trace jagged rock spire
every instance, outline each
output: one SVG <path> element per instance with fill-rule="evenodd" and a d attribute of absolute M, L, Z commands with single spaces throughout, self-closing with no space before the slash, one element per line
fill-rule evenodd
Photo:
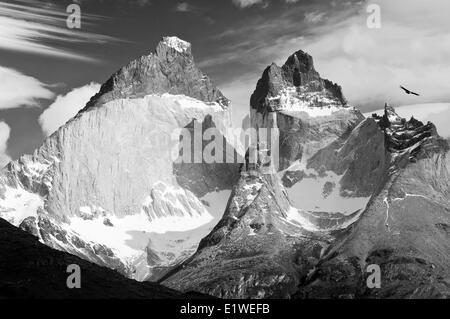
<path fill-rule="evenodd" d="M 373 117 L 377 120 L 380 127 L 385 133 L 386 139 L 386 143 L 390 152 L 395 153 L 406 153 L 410 154 L 410 160 L 414 161 L 418 158 L 429 155 L 434 152 L 438 152 L 447 151 L 447 148 L 442 138 L 438 135 L 436 127 L 433 123 L 429 122 L 426 124 L 418 120 L 413 117 L 408 121 L 404 118 L 398 115 L 394 107 L 385 102 L 383 117 L 378 116 L 374 113 Z"/>
<path fill-rule="evenodd" d="M 300 50 L 289 56 L 284 65 L 280 67 L 273 63 L 265 69 L 260 80 L 258 82 L 255 90 L 251 97 L 250 102 L 251 108 L 258 110 L 260 112 L 278 110 L 280 107 L 278 99 L 283 90 L 289 89 L 295 91 L 294 95 L 298 95 L 300 99 L 311 93 L 317 93 L 327 98 L 337 105 L 346 106 L 347 102 L 343 94 L 340 86 L 326 79 L 322 79 L 319 73 L 315 70 L 313 58 L 306 52 Z M 316 104 L 321 107 L 321 102 Z"/>

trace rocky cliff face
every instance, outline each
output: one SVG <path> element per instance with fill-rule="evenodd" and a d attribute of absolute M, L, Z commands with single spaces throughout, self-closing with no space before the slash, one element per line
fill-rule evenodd
<path fill-rule="evenodd" d="M 197 124 L 201 133 L 212 126 L 222 133 L 230 124 L 230 103 L 202 72 L 195 67 L 189 43 L 176 38 L 164 38 L 153 53 L 135 60 L 113 75 L 80 113 L 46 140 L 32 156 L 25 156 L 7 165 L 0 175 L 0 217 L 34 234 L 43 242 L 51 247 L 66 251 L 105 266 L 116 269 L 129 276 L 140 280 L 157 277 L 167 269 L 183 260 L 193 253 L 201 238 L 209 232 L 223 212 L 226 202 L 222 198 L 227 196 L 238 177 L 238 164 L 179 163 L 171 155 L 180 141 L 177 130 Z"/>
<path fill-rule="evenodd" d="M 384 116 L 375 118 L 385 134 L 385 141 L 391 157 L 390 164 L 386 171 L 384 180 L 372 197 L 366 210 L 359 220 L 327 251 L 317 267 L 311 273 L 307 281 L 300 286 L 296 297 L 305 298 L 438 298 L 450 296 L 449 274 L 450 256 L 449 226 L 450 222 L 450 177 L 448 147 L 443 139 L 437 135 L 434 125 L 421 123 L 413 118 L 408 121 L 399 117 L 392 107 L 386 106 Z M 368 276 L 367 267 L 374 264 L 381 267 L 381 288 L 369 289 L 365 281 Z"/>
<path fill-rule="evenodd" d="M 196 254 L 163 279 L 162 284 L 183 291 L 194 290 L 225 298 L 282 298 L 293 296 L 300 298 L 393 297 L 416 297 L 447 296 L 449 291 L 448 279 L 449 269 L 448 238 L 449 196 L 448 145 L 438 135 L 433 125 L 400 118 L 393 108 L 387 106 L 384 116 L 365 119 L 357 109 L 347 105 L 339 86 L 321 78 L 315 70 L 310 56 L 300 51 L 289 57 L 285 65 L 280 68 L 273 64 L 265 70 L 251 99 L 251 126 L 257 129 L 272 128 L 278 133 L 280 147 L 278 160 L 271 155 L 271 170 L 263 169 L 263 165 L 247 165 L 233 191 L 223 218 L 208 236 L 203 239 Z M 383 289 L 367 289 L 365 268 L 370 264 L 379 264 L 382 270 Z M 262 152 L 265 148 L 264 141 L 258 139 L 249 151 Z"/>
<path fill-rule="evenodd" d="M 384 142 L 384 136 L 373 119 L 367 119 L 355 108 L 347 104 L 340 87 L 328 80 L 322 79 L 314 67 L 312 57 L 302 51 L 298 51 L 289 57 L 281 68 L 273 64 L 265 70 L 251 98 L 252 126 L 258 128 L 271 127 L 270 118 L 279 131 L 278 172 L 294 207 L 316 216 L 320 215 L 349 216 L 362 211 L 379 183 L 388 160 Z"/>
<path fill-rule="evenodd" d="M 50 246 L 117 270 L 130 277 L 141 280 L 156 280 L 181 292 L 196 291 L 224 298 L 287 298 L 450 297 L 450 239 L 450 180 L 448 142 L 439 137 L 434 124 L 400 118 L 388 104 L 383 115 L 366 118 L 354 107 L 347 104 L 340 86 L 320 77 L 314 66 L 312 57 L 300 50 L 291 56 L 281 68 L 273 64 L 264 71 L 250 100 L 250 118 L 245 122 L 257 132 L 270 129 L 270 142 L 256 133 L 247 152 L 245 165 L 234 164 L 238 156 L 226 131 L 230 123 L 230 103 L 195 66 L 189 44 L 176 38 L 165 38 L 154 53 L 132 62 L 112 76 L 79 114 L 49 138 L 34 154 L 10 163 L 0 174 L 0 216 Z M 234 163 L 207 163 L 189 154 L 189 163 L 178 160 L 186 155 L 179 150 L 179 144 L 186 139 L 181 127 L 192 136 L 213 127 L 220 133 L 213 140 L 223 141 L 224 149 L 233 151 L 218 154 L 225 161 L 231 157 Z M 381 268 L 381 288 L 371 289 L 366 282 L 370 264 Z M 212 138 L 199 142 L 190 139 L 187 145 L 204 150 Z M 273 140 L 279 147 L 277 152 L 270 148 Z M 268 155 L 264 163 L 261 159 L 262 154 Z"/>
<path fill-rule="evenodd" d="M 211 103 L 215 102 L 226 108 L 231 103 L 213 84 L 211 80 L 196 67 L 191 49 L 191 44 L 175 37 L 165 37 L 157 46 L 155 52 L 141 57 L 131 62 L 111 76 L 101 87 L 100 92 L 93 97 L 87 105 L 80 113 L 82 113 L 96 106 L 115 100 L 127 98 L 141 98 L 149 94 L 162 94 L 167 93 L 173 95 L 184 95 L 205 102 Z"/>
<path fill-rule="evenodd" d="M 322 250 L 327 246 L 331 237 L 327 234 L 316 233 L 314 226 L 291 205 L 277 175 L 262 174 L 254 170 L 242 172 L 241 177 L 233 191 L 224 216 L 212 232 L 201 241 L 198 252 L 162 281 L 164 285 L 182 291 L 196 291 L 224 298 L 287 298 L 293 293 L 300 281 L 318 261 Z"/>
<path fill-rule="evenodd" d="M 262 163 L 255 165 L 247 165 L 233 191 L 223 218 L 208 236 L 203 239 L 196 254 L 161 282 L 165 285 L 183 291 L 195 290 L 220 297 L 233 298 L 285 298 L 291 295 L 315 267 L 328 247 L 343 230 L 358 219 L 365 207 L 372 191 L 377 187 L 387 160 L 384 144 L 384 136 L 374 119 L 365 119 L 359 111 L 347 104 L 339 86 L 321 78 L 314 68 L 312 58 L 301 50 L 290 56 L 282 68 L 273 64 L 265 70 L 251 98 L 251 112 L 250 125 L 257 130 L 271 128 L 278 139 L 280 153 L 271 155 L 270 169 L 265 169 Z M 255 144 L 248 150 L 259 153 L 265 150 L 266 142 L 258 138 Z"/>
<path fill-rule="evenodd" d="M 331 81 L 321 78 L 319 74 L 314 68 L 313 59 L 310 55 L 302 51 L 297 51 L 287 59 L 284 65 L 280 67 L 275 64 L 268 66 L 263 73 L 262 77 L 258 82 L 250 101 L 251 108 L 256 110 L 261 113 L 289 109 L 300 110 L 301 108 L 316 107 L 324 108 L 339 107 L 344 107 L 347 103 L 342 93 L 341 87 Z"/>

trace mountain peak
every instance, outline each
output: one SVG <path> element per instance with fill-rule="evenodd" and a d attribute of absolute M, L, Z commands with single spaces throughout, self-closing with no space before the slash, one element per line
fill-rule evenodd
<path fill-rule="evenodd" d="M 385 106 L 384 115 L 389 122 L 392 123 L 397 123 L 402 121 L 402 119 L 397 113 L 395 110 L 396 109 L 387 103 L 385 103 Z"/>
<path fill-rule="evenodd" d="M 385 102 L 384 113 L 381 117 L 376 114 L 372 116 L 378 123 L 381 129 L 385 132 L 388 148 L 391 153 L 404 154 L 410 155 L 410 160 L 414 162 L 418 158 L 425 157 L 434 152 L 447 152 L 448 148 L 444 140 L 440 137 L 434 124 L 430 122 L 425 124 L 413 117 L 409 120 L 399 116 L 394 107 Z"/>
<path fill-rule="evenodd" d="M 301 50 L 299 50 L 290 56 L 289 56 L 283 67 L 283 69 L 293 68 L 298 70 L 300 73 L 315 72 L 313 59 L 312 56 L 305 52 Z"/>
<path fill-rule="evenodd" d="M 340 86 L 326 79 L 321 78 L 319 73 L 315 70 L 312 56 L 301 50 L 299 50 L 289 56 L 282 68 L 273 63 L 265 69 L 261 78 L 258 82 L 255 90 L 251 97 L 250 103 L 252 108 L 262 112 L 293 108 L 304 106 L 308 108 L 315 107 L 348 107 L 347 102 L 344 97 Z"/>
<path fill-rule="evenodd" d="M 182 53 L 190 53 L 191 49 L 191 45 L 190 43 L 179 38 L 175 36 L 170 36 L 166 37 L 163 37 L 162 42 L 161 40 L 160 45 L 164 45 L 171 48 L 175 49 L 177 52 Z"/>
<path fill-rule="evenodd" d="M 99 106 L 112 100 L 124 98 L 138 98 L 153 94 L 162 94 L 167 93 L 177 95 L 184 95 L 190 97 L 209 103 L 218 103 L 224 108 L 228 107 L 229 101 L 212 82 L 209 77 L 202 73 L 196 66 L 192 55 L 190 43 L 173 36 L 171 37 L 164 37 L 157 46 L 155 52 L 140 57 L 132 61 L 112 75 L 101 87 L 100 92 L 96 94 L 80 112 L 81 113 L 93 107 Z"/>

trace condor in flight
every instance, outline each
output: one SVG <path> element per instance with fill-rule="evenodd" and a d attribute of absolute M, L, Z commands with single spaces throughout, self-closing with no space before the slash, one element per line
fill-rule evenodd
<path fill-rule="evenodd" d="M 404 90 L 406 94 L 414 94 L 412 95 L 420 96 L 419 94 L 411 91 L 402 86 L 399 87 Z"/>

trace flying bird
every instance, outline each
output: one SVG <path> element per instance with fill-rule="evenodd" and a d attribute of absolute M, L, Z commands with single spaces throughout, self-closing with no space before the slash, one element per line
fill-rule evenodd
<path fill-rule="evenodd" d="M 406 94 L 414 94 L 412 95 L 420 96 L 419 94 L 411 91 L 402 86 L 399 87 L 404 90 Z"/>

